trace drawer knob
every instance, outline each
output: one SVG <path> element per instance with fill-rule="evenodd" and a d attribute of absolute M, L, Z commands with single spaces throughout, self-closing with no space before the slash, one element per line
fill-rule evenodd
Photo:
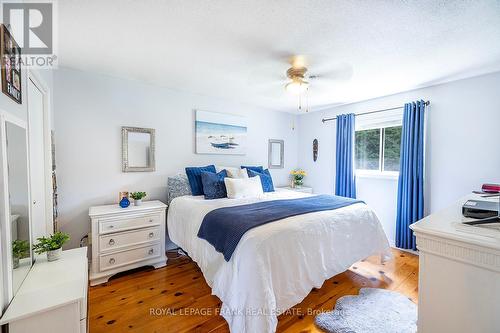
<path fill-rule="evenodd" d="M 150 255 L 152 255 L 154 253 L 154 249 L 150 249 L 148 253 Z"/>
<path fill-rule="evenodd" d="M 115 263 L 115 259 L 114 258 L 110 258 L 109 261 L 110 264 L 114 264 Z"/>
<path fill-rule="evenodd" d="M 108 228 L 110 228 L 110 229 L 115 227 L 113 226 L 115 225 L 109 225 Z"/>
<path fill-rule="evenodd" d="M 154 237 L 154 233 L 152 232 L 149 233 L 149 238 L 153 238 Z"/>
<path fill-rule="evenodd" d="M 154 220 L 153 219 L 149 219 L 149 221 L 151 224 Z"/>
<path fill-rule="evenodd" d="M 110 239 L 108 243 L 110 244 L 108 245 L 114 245 L 115 243 L 114 239 Z"/>

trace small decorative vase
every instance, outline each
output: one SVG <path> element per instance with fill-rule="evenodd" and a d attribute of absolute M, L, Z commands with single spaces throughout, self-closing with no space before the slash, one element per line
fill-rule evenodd
<path fill-rule="evenodd" d="M 140 200 L 135 200 L 134 203 L 135 206 L 139 206 L 142 205 L 142 199 L 138 199 Z"/>
<path fill-rule="evenodd" d="M 47 251 L 47 260 L 50 262 L 55 261 L 59 259 L 60 259 L 62 252 L 62 247 L 60 248 L 55 250 Z"/>
<path fill-rule="evenodd" d="M 296 179 L 294 182 L 294 187 L 297 188 L 301 188 L 303 184 L 303 180 Z"/>
<path fill-rule="evenodd" d="M 15 269 L 19 267 L 20 259 L 19 257 L 13 257 L 13 269 Z"/>
<path fill-rule="evenodd" d="M 123 197 L 119 203 L 120 207 L 125 208 L 129 207 L 130 203 L 129 199 L 127 197 Z"/>

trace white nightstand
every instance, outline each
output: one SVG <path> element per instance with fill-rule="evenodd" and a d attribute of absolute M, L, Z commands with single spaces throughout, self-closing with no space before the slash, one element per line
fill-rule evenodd
<path fill-rule="evenodd" d="M 157 268 L 166 266 L 165 245 L 165 216 L 167 206 L 159 201 L 145 201 L 139 206 L 131 205 L 127 208 L 121 208 L 118 204 L 92 207 L 88 210 L 91 220 L 92 242 L 92 262 L 90 276 L 90 282 L 92 286 L 109 281 L 109 277 L 119 272 L 147 265 L 151 265 Z"/>
<path fill-rule="evenodd" d="M 313 189 L 310 187 L 303 186 L 301 187 L 295 187 L 295 188 L 288 186 L 284 187 L 280 187 L 280 188 L 294 191 L 299 192 L 305 193 L 309 193 L 311 194 L 313 193 Z"/>

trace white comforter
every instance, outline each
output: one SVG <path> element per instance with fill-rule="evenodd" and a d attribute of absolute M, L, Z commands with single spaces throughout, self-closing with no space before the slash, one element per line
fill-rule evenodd
<path fill-rule="evenodd" d="M 275 332 L 277 325 L 277 315 L 303 300 L 313 287 L 320 288 L 325 280 L 344 271 L 352 264 L 373 254 L 381 254 L 384 260 L 390 256 L 389 243 L 375 214 L 369 207 L 361 203 L 330 211 L 315 212 L 288 218 L 266 224 L 248 231 L 241 239 L 229 262 L 225 261 L 222 254 L 215 251 L 214 247 L 206 241 L 197 237 L 198 230 L 206 213 L 214 209 L 227 206 L 234 206 L 264 200 L 270 200 L 300 197 L 309 195 L 286 190 L 279 190 L 272 193 L 267 193 L 261 199 L 230 199 L 204 200 L 202 196 L 189 196 L 179 197 L 173 200 L 168 210 L 168 232 L 171 240 L 186 251 L 199 266 L 214 295 L 218 296 L 223 303 L 221 313 L 228 322 L 231 332 Z"/>

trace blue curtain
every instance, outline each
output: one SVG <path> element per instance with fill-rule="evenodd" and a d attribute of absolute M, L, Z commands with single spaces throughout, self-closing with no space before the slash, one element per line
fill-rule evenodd
<path fill-rule="evenodd" d="M 425 101 L 418 101 L 405 104 L 404 111 L 401 141 L 400 166 L 398 188 L 396 232 L 396 246 L 400 248 L 416 250 L 416 242 L 412 231 L 408 226 L 424 217 L 424 127 L 425 105 Z"/>
<path fill-rule="evenodd" d="M 356 185 L 354 171 L 354 146 L 355 124 L 355 114 L 348 114 L 338 115 L 336 119 L 336 173 L 335 194 L 341 196 L 353 198 L 356 198 Z"/>

